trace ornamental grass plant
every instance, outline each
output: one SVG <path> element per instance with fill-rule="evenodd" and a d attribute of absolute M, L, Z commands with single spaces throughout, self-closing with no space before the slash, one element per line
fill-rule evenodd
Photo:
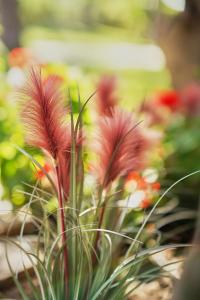
<path fill-rule="evenodd" d="M 134 238 L 126 232 L 124 224 L 127 214 L 131 209 L 129 202 L 129 195 L 125 189 L 126 179 L 133 172 L 140 172 L 146 166 L 148 155 L 155 143 L 142 128 L 142 123 L 135 119 L 134 115 L 120 108 L 116 99 L 112 94 L 113 80 L 102 82 L 96 92 L 99 114 L 93 128 L 95 133 L 90 143 L 84 125 L 83 113 L 90 100 L 94 98 L 95 93 L 82 103 L 78 90 L 79 115 L 74 117 L 70 91 L 68 97 L 68 108 L 65 104 L 65 94 L 60 87 L 61 83 L 56 76 L 44 77 L 40 68 L 31 68 L 26 84 L 19 94 L 21 110 L 21 118 L 24 125 L 27 145 L 41 149 L 49 165 L 43 166 L 24 150 L 19 149 L 37 167 L 39 176 L 29 195 L 29 200 L 24 209 L 25 214 L 20 236 L 23 240 L 23 229 L 29 212 L 37 228 L 38 238 L 36 249 L 29 251 L 25 250 L 19 243 L 15 243 L 31 262 L 35 275 L 31 275 L 25 268 L 25 277 L 30 288 L 28 293 L 24 288 L 17 274 L 12 270 L 12 266 L 7 258 L 14 280 L 23 300 L 33 299 L 38 300 L 123 300 L 128 298 L 132 291 L 144 282 L 148 282 L 158 277 L 167 275 L 162 267 L 156 266 L 147 269 L 142 267 L 144 263 L 151 255 L 169 248 L 173 248 L 178 245 L 156 246 L 149 249 L 144 248 L 141 235 L 152 213 L 165 194 L 161 196 L 144 219 Z M 89 172 L 93 183 L 90 195 L 86 195 L 86 177 Z M 43 189 L 39 184 L 43 174 L 48 181 L 48 190 Z M 93 153 L 91 161 L 85 161 L 85 156 L 90 146 Z M 51 197 L 56 199 L 54 209 L 48 210 L 48 204 Z"/>

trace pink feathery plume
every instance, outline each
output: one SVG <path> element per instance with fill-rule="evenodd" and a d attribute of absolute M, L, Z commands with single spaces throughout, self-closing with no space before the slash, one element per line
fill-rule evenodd
<path fill-rule="evenodd" d="M 42 79 L 41 70 L 32 68 L 30 74 L 29 78 L 25 87 L 22 92 L 25 100 L 23 104 L 22 119 L 25 125 L 26 131 L 26 140 L 29 145 L 37 147 L 47 151 L 55 160 L 59 153 L 64 151 L 66 147 L 67 136 L 67 132 L 66 127 L 63 122 L 65 109 L 64 111 L 63 99 L 62 95 L 60 91 L 60 85 L 58 80 L 52 76 L 45 80 Z"/>
<path fill-rule="evenodd" d="M 26 101 L 23 106 L 22 116 L 26 129 L 26 139 L 28 144 L 43 149 L 56 161 L 56 165 L 55 169 L 57 181 L 57 192 L 59 208 L 61 229 L 61 230 L 64 264 L 64 275 L 65 283 L 68 287 L 69 278 L 68 261 L 68 249 L 66 245 L 67 239 L 66 235 L 63 190 L 64 190 L 63 183 L 63 177 L 60 165 L 60 156 L 64 155 L 67 145 L 67 128 L 64 123 L 64 112 L 63 97 L 60 91 L 60 83 L 55 76 L 51 76 L 44 81 L 42 78 L 40 69 L 32 69 L 30 73 L 30 77 L 23 91 L 24 97 Z"/>
<path fill-rule="evenodd" d="M 97 137 L 96 152 L 98 156 L 99 160 L 94 169 L 100 183 L 104 188 L 108 186 L 113 181 L 119 177 L 127 175 L 130 171 L 139 170 L 143 165 L 145 153 L 149 147 L 149 143 L 146 137 L 144 137 L 136 123 L 132 118 L 132 114 L 118 109 L 114 109 L 112 113 L 112 117 L 107 116 L 100 118 L 99 125 L 99 133 Z"/>
<path fill-rule="evenodd" d="M 118 102 L 118 99 L 115 94 L 116 88 L 116 78 L 113 76 L 104 76 L 100 81 L 97 86 L 97 110 L 100 115 L 106 115 L 110 116 L 114 107 Z"/>

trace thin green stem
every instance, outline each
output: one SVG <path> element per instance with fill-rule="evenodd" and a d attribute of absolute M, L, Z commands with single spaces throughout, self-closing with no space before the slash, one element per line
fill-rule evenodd
<path fill-rule="evenodd" d="M 58 166 L 56 166 L 56 170 L 58 185 L 58 199 L 60 214 L 61 232 L 63 249 L 64 265 L 64 274 L 66 285 L 67 290 L 66 293 L 67 297 L 65 298 L 68 299 L 69 291 L 69 281 L 68 262 L 68 251 L 66 242 L 67 242 L 66 234 L 65 221 L 64 209 L 62 192 L 61 188 L 61 184 L 59 172 Z"/>
<path fill-rule="evenodd" d="M 106 196 L 101 210 L 98 224 L 97 228 L 100 229 L 101 229 L 103 222 L 105 212 L 107 203 L 107 198 Z M 92 258 L 93 264 L 94 265 L 95 265 L 97 261 L 97 258 L 96 253 L 98 253 L 97 249 L 99 240 L 100 238 L 100 231 L 97 231 L 96 237 L 95 238 L 94 247 L 93 260 Z"/>

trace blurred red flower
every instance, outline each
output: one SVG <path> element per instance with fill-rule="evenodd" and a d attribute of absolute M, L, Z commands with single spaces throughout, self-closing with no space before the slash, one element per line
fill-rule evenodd
<path fill-rule="evenodd" d="M 140 206 L 140 208 L 145 209 L 151 206 L 152 202 L 150 199 L 146 198 L 145 199 L 141 201 Z"/>
<path fill-rule="evenodd" d="M 151 184 L 152 189 L 158 191 L 160 190 L 161 186 L 159 182 L 155 182 Z"/>
<path fill-rule="evenodd" d="M 173 112 L 176 112 L 181 106 L 181 100 L 180 96 L 178 92 L 173 90 L 167 90 L 159 93 L 156 98 L 156 103 L 159 105 L 165 106 L 166 107 Z"/>

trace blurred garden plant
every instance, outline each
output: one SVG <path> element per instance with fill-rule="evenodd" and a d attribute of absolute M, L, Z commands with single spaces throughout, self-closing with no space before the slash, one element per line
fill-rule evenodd
<path fill-rule="evenodd" d="M 199 154 L 199 145 L 200 139 L 199 132 L 200 98 L 200 86 L 198 82 L 193 82 L 180 90 L 174 91 L 176 90 L 163 91 L 157 94 L 151 101 L 147 101 L 142 104 L 140 111 L 144 113 L 145 120 L 148 120 L 149 126 L 158 127 L 163 131 L 165 131 L 163 142 L 163 148 L 165 152 L 163 157 L 165 161 L 164 164 L 168 178 L 171 178 L 172 183 L 183 175 L 196 170 Z M 198 182 L 196 182 L 196 178 L 191 178 L 190 182 L 188 182 L 188 187 L 194 183 L 193 188 L 190 190 L 197 188 Z M 196 199 L 197 195 L 195 195 Z"/>
<path fill-rule="evenodd" d="M 128 181 L 134 179 L 140 189 L 145 185 L 145 189 L 159 190 L 159 184 L 145 183 L 145 179 L 138 174 L 146 165 L 147 155 L 154 144 L 140 128 L 140 123 L 135 121 L 131 113 L 122 110 L 108 94 L 112 89 L 113 80 L 106 82 L 110 87 L 105 97 L 101 89 L 105 88 L 105 80 L 97 91 L 98 101 L 105 101 L 98 107 L 105 107 L 98 117 L 96 134 L 92 141 L 92 148 L 95 153 L 95 159 L 87 166 L 84 160 L 88 138 L 83 128 L 83 112 L 91 97 L 82 105 L 79 97 L 79 116 L 74 118 L 72 101 L 69 93 L 69 108 L 64 107 L 64 94 L 60 87 L 60 82 L 55 75 L 45 79 L 40 68 L 33 68 L 21 95 L 21 116 L 25 127 L 27 143 L 42 150 L 48 163 L 42 166 L 27 152 L 21 150 L 38 168 L 36 184 L 33 188 L 28 205 L 30 207 L 37 203 L 40 210 L 40 214 L 31 214 L 39 229 L 37 248 L 35 252 L 28 253 L 22 248 L 32 263 L 36 279 L 35 285 L 26 269 L 25 274 L 31 290 L 31 296 L 24 290 L 17 275 L 13 271 L 13 277 L 23 299 L 51 300 L 72 299 L 94 300 L 99 299 L 127 299 L 129 294 L 142 282 L 147 282 L 158 276 L 158 272 L 163 272 L 159 266 L 140 272 L 140 268 L 144 260 L 150 255 L 165 248 L 141 250 L 140 235 L 148 219 L 137 233 L 135 240 L 124 233 L 123 226 L 126 215 L 131 208 L 126 187 Z M 90 170 L 91 175 L 94 180 L 90 197 L 85 197 L 86 181 L 86 169 Z M 39 183 L 43 175 L 48 179 L 51 190 L 47 192 L 40 187 Z M 55 208 L 48 211 L 48 201 L 54 194 L 56 198 Z M 148 207 L 146 199 L 143 203 L 143 208 Z M 125 197 L 125 204 L 120 204 Z"/>
<path fill-rule="evenodd" d="M 148 125 L 153 128 L 157 128 L 163 132 L 164 132 L 162 144 L 163 154 L 163 167 L 162 186 L 167 187 L 172 184 L 180 178 L 191 172 L 193 172 L 200 168 L 198 163 L 200 154 L 199 146 L 200 140 L 199 130 L 200 122 L 199 116 L 200 114 L 200 86 L 198 82 L 193 82 L 179 90 L 172 90 L 162 91 L 158 93 L 149 101 L 144 101 L 139 110 L 143 113 L 145 121 L 148 122 Z M 176 229 L 180 233 L 174 237 L 186 241 L 192 238 L 191 237 L 192 227 L 194 230 L 194 217 L 198 206 L 199 192 L 199 176 L 192 176 L 187 179 L 187 185 L 184 181 L 173 189 L 169 196 L 177 202 L 177 203 L 170 215 L 171 219 L 175 225 L 171 224 L 171 230 Z M 184 210 L 186 214 L 179 218 L 179 212 Z M 185 230 L 185 234 L 179 235 L 183 230 Z M 169 229 L 167 229 L 167 233 L 169 234 Z"/>

